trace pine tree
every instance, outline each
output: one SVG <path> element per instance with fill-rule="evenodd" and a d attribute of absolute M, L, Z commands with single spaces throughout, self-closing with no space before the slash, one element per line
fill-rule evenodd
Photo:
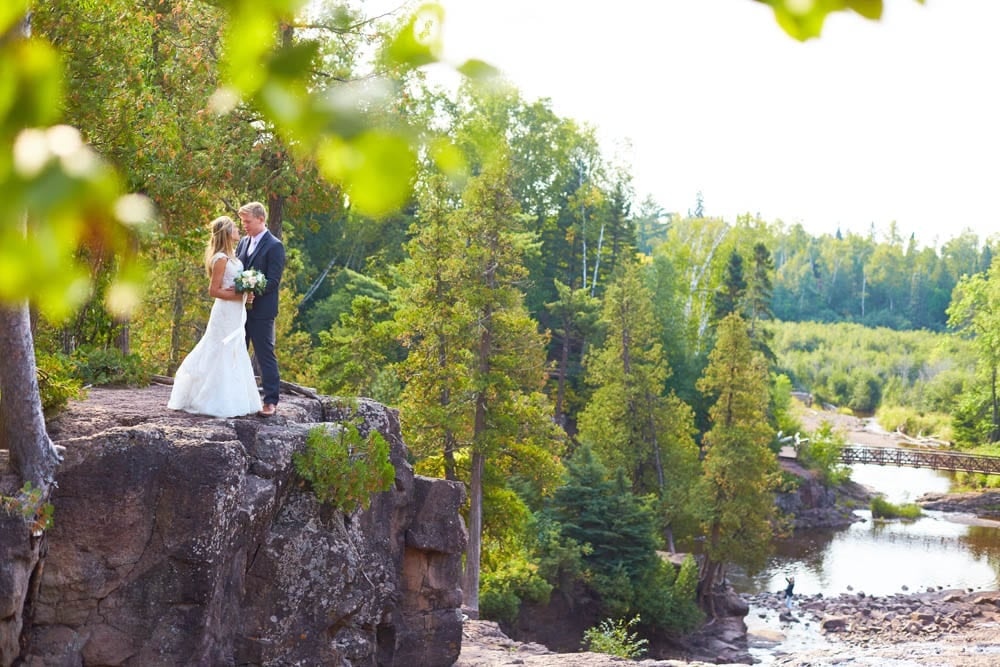
<path fill-rule="evenodd" d="M 518 443 L 533 442 L 549 451 L 555 443 L 550 408 L 546 407 L 545 414 L 524 408 L 544 401 L 541 391 L 545 381 L 545 346 L 548 338 L 540 333 L 524 306 L 520 283 L 527 277 L 522 258 L 533 237 L 518 230 L 521 219 L 509 185 L 508 162 L 499 155 L 466 189 L 458 219 L 461 232 L 466 241 L 463 296 L 472 312 L 475 325 L 473 345 L 471 349 L 471 401 L 473 412 L 469 485 L 470 503 L 468 526 L 469 535 L 463 584 L 467 607 L 477 608 L 483 524 L 483 491 L 486 462 L 494 464 Z"/>
<path fill-rule="evenodd" d="M 753 250 L 753 262 L 751 279 L 748 281 L 746 293 L 746 315 L 749 322 L 749 333 L 755 350 L 761 352 L 769 362 L 776 362 L 776 357 L 770 345 L 774 335 L 760 323 L 772 318 L 771 301 L 773 290 L 771 275 L 774 269 L 774 263 L 768 248 L 762 243 L 755 243 Z"/>
<path fill-rule="evenodd" d="M 658 341 L 649 289 L 643 284 L 641 265 L 629 265 L 606 292 L 602 315 L 606 333 L 604 345 L 588 354 L 586 361 L 586 380 L 597 388 L 579 418 L 579 440 L 592 446 L 606 466 L 626 469 L 634 491 L 638 493 L 654 493 L 662 499 L 670 499 L 664 506 L 663 522 L 666 535 L 670 541 L 672 519 L 684 515 L 689 491 L 698 473 L 697 452 L 693 439 L 693 417 L 689 407 L 671 394 L 663 397 L 665 382 L 670 372 Z"/>
<path fill-rule="evenodd" d="M 571 392 L 571 386 L 579 377 L 580 358 L 585 341 L 596 331 L 600 300 L 590 296 L 587 289 L 581 288 L 575 290 L 556 279 L 555 285 L 559 299 L 545 305 L 552 317 L 553 333 L 559 349 L 558 360 L 555 367 L 556 382 L 555 419 L 558 424 L 572 434 L 576 431 L 567 422 L 567 412 L 576 413 L 575 406 L 569 405 L 567 394 Z"/>
<path fill-rule="evenodd" d="M 399 373 L 405 384 L 400 400 L 403 428 L 409 447 L 422 461 L 421 466 L 426 473 L 443 473 L 446 479 L 459 480 L 455 454 L 471 442 L 471 430 L 463 397 L 469 389 L 469 363 L 468 341 L 473 327 L 472 314 L 461 296 L 460 278 L 462 269 L 463 239 L 453 230 L 454 203 L 449 201 L 448 187 L 442 178 L 430 178 L 419 191 L 420 211 L 412 230 L 415 236 L 408 245 L 409 257 L 399 270 L 403 286 L 396 290 L 395 298 L 401 305 L 396 315 L 401 340 L 408 353 Z"/>
<path fill-rule="evenodd" d="M 504 497 L 498 490 L 514 477 L 542 490 L 556 483 L 560 432 L 552 420 L 552 409 L 542 391 L 546 377 L 545 351 L 547 340 L 525 308 L 520 286 L 526 275 L 522 259 L 534 236 L 519 230 L 523 221 L 510 191 L 508 163 L 498 148 L 464 190 L 460 202 L 450 202 L 444 187 L 429 188 L 421 208 L 421 223 L 411 247 L 411 258 L 401 274 L 410 285 L 400 291 L 399 329 L 410 351 L 402 372 L 407 383 L 402 396 L 402 420 L 418 454 L 437 457 L 432 448 L 443 446 L 444 473 L 467 482 L 469 490 L 469 540 L 463 584 L 466 606 L 477 610 L 486 500 Z"/>
<path fill-rule="evenodd" d="M 392 406 L 397 403 L 399 388 L 393 363 L 399 360 L 400 354 L 392 308 L 388 303 L 368 296 L 358 296 L 353 299 L 350 312 L 341 314 L 340 322 L 326 331 L 320 331 L 320 345 L 314 348 L 312 355 L 319 379 L 318 388 L 322 393 L 338 396 L 364 396 Z"/>
<path fill-rule="evenodd" d="M 557 489 L 548 508 L 549 515 L 561 528 L 562 536 L 591 547 L 584 559 L 593 586 L 602 597 L 602 604 L 611 615 L 623 615 L 633 609 L 637 595 L 635 584 L 646 576 L 656 565 L 655 519 L 631 491 L 625 476 L 619 467 L 614 480 L 609 478 L 609 472 L 587 445 L 578 449 L 567 463 L 567 482 Z"/>
<path fill-rule="evenodd" d="M 744 276 L 743 258 L 735 248 L 730 254 L 726 266 L 723 281 L 714 296 L 714 321 L 719 321 L 731 313 L 742 312 L 747 286 L 747 282 Z"/>
<path fill-rule="evenodd" d="M 714 596 L 716 585 L 722 581 L 726 563 L 735 563 L 752 572 L 763 566 L 770 547 L 772 532 L 770 521 L 774 513 L 773 490 L 777 480 L 777 465 L 775 456 L 768 447 L 773 435 L 767 420 L 769 393 L 766 363 L 761 355 L 753 351 L 745 323 L 738 314 L 730 314 L 719 323 L 716 345 L 709 356 L 709 363 L 697 387 L 716 399 L 709 412 L 711 428 L 703 437 L 705 452 L 701 496 L 704 506 L 703 530 L 707 538 L 700 578 L 700 601 L 703 608 L 715 616 Z"/>

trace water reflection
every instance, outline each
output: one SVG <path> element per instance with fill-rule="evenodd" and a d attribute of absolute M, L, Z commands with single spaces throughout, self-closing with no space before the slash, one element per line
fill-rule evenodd
<path fill-rule="evenodd" d="M 978 557 L 986 559 L 996 571 L 1000 574 L 1000 529 L 994 527 L 970 526 L 967 532 L 961 539 L 962 543 L 970 552 Z"/>
<path fill-rule="evenodd" d="M 796 593 L 832 596 L 851 591 L 882 595 L 933 588 L 1000 589 L 1000 529 L 957 523 L 947 513 L 932 512 L 912 523 L 872 521 L 868 510 L 857 510 L 866 520 L 839 531 L 820 530 L 799 532 L 793 537 L 777 541 L 774 554 L 763 572 L 751 578 L 736 572 L 729 574 L 733 585 L 740 592 L 780 592 L 786 576 L 796 576 Z M 948 474 L 929 470 L 866 466 L 854 466 L 853 480 L 884 492 L 892 503 L 911 502 L 925 492 L 947 492 L 951 483 Z"/>

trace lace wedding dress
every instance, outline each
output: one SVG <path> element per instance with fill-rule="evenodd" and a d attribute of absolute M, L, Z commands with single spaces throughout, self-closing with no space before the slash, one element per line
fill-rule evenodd
<path fill-rule="evenodd" d="M 217 417 L 232 417 L 253 413 L 261 409 L 262 405 L 245 340 L 244 325 L 246 318 L 245 307 L 241 301 L 222 300 L 217 298 L 212 307 L 207 327 L 203 337 L 182 362 L 176 373 L 168 408 Z M 233 287 L 236 275 L 244 268 L 240 260 L 218 252 L 211 261 L 227 260 L 222 282 L 223 287 Z"/>

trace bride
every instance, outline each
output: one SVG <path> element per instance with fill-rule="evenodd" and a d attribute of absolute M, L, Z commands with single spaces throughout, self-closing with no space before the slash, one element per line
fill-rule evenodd
<path fill-rule="evenodd" d="M 246 318 L 244 295 L 235 291 L 234 280 L 243 268 L 241 261 L 234 256 L 234 249 L 239 238 L 239 231 L 231 218 L 222 215 L 210 224 L 212 235 L 206 250 L 206 269 L 210 278 L 209 296 L 215 297 L 205 334 L 183 361 L 177 371 L 168 405 L 171 409 L 218 417 L 232 417 L 258 412 L 262 407 L 246 343 L 244 325 Z"/>

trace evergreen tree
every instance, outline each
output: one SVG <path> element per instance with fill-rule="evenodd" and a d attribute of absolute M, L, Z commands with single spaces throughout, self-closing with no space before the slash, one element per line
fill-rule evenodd
<path fill-rule="evenodd" d="M 700 219 L 705 217 L 704 208 L 704 199 L 703 194 L 700 189 L 696 194 L 696 204 L 693 212 L 689 212 L 689 217 Z"/>
<path fill-rule="evenodd" d="M 600 300 L 589 295 L 588 290 L 581 288 L 574 290 L 556 279 L 555 286 L 559 297 L 557 301 L 546 304 L 552 320 L 554 338 L 559 350 L 555 371 L 556 386 L 555 395 L 555 421 L 571 435 L 576 434 L 575 420 L 571 424 L 566 413 L 576 414 L 580 391 L 579 382 L 582 351 L 585 343 L 597 328 Z"/>
<path fill-rule="evenodd" d="M 405 385 L 400 400 L 404 434 L 411 449 L 422 462 L 418 467 L 427 473 L 444 475 L 446 479 L 459 480 L 456 457 L 459 450 L 470 445 L 471 433 L 464 398 L 469 389 L 470 363 L 469 341 L 473 327 L 473 316 L 461 294 L 462 263 L 464 239 L 455 232 L 455 204 L 443 179 L 431 178 L 419 189 L 420 209 L 413 229 L 414 237 L 408 245 L 409 257 L 398 270 L 402 284 L 396 291 L 395 298 L 400 305 L 396 313 L 399 334 L 407 355 L 399 371 Z"/>
<path fill-rule="evenodd" d="M 397 328 L 391 307 L 387 302 L 366 296 L 358 296 L 352 301 L 350 312 L 342 314 L 338 324 L 320 333 L 320 343 L 314 349 L 313 365 L 316 369 L 319 389 L 322 393 L 337 396 L 365 396 L 389 405 L 397 404 L 399 387 L 394 364 L 403 358 L 396 334 Z"/>
<path fill-rule="evenodd" d="M 469 485 L 470 503 L 468 527 L 469 535 L 463 584 L 466 604 L 474 609 L 478 606 L 483 510 L 483 490 L 485 466 L 513 451 L 515 443 L 530 442 L 550 452 L 556 443 L 549 405 L 537 410 L 545 400 L 541 393 L 546 377 L 544 360 L 546 337 L 537 332 L 537 325 L 527 312 L 519 285 L 527 275 L 522 260 L 532 236 L 519 231 L 518 206 L 511 193 L 508 180 L 508 163 L 500 154 L 469 184 L 463 196 L 463 207 L 457 214 L 458 230 L 465 240 L 464 287 L 462 294 L 473 315 L 474 326 L 471 352 L 471 402 L 473 411 Z"/>
<path fill-rule="evenodd" d="M 711 429 L 702 437 L 705 454 L 703 463 L 704 475 L 700 496 L 704 503 L 703 528 L 706 540 L 700 578 L 699 598 L 703 609 L 715 616 L 714 598 L 716 585 L 723 581 L 725 564 L 736 563 L 752 573 L 763 566 L 771 544 L 771 520 L 774 514 L 773 490 L 777 480 L 777 464 L 775 456 L 768 446 L 774 435 L 767 420 L 769 393 L 766 363 L 760 354 L 753 351 L 744 321 L 738 314 L 730 314 L 718 326 L 716 345 L 709 356 L 709 363 L 697 387 L 715 399 L 710 411 Z"/>
<path fill-rule="evenodd" d="M 638 493 L 654 493 L 662 499 L 671 499 L 666 504 L 672 511 L 663 515 L 664 528 L 669 540 L 673 519 L 684 515 L 689 490 L 697 474 L 697 453 L 693 438 L 693 418 L 689 407 L 671 394 L 664 397 L 665 382 L 670 372 L 658 341 L 650 292 L 643 282 L 641 265 L 631 264 L 607 290 L 601 318 L 606 331 L 604 344 L 586 356 L 586 378 L 596 388 L 579 418 L 579 440 L 589 444 L 607 465 L 626 469 L 634 491 Z"/>
<path fill-rule="evenodd" d="M 499 489 L 515 478 L 544 492 L 557 479 L 560 432 L 552 420 L 552 409 L 542 391 L 546 377 L 545 353 L 547 340 L 524 306 L 520 285 L 526 276 L 522 257 L 532 246 L 533 236 L 519 229 L 523 222 L 510 191 L 508 165 L 501 147 L 495 146 L 479 175 L 469 181 L 459 202 L 449 202 L 446 190 L 431 183 L 421 203 L 422 224 L 411 246 L 411 259 L 400 273 L 408 285 L 399 292 L 403 304 L 396 319 L 410 352 L 402 368 L 406 384 L 401 401 L 410 440 L 416 443 L 415 452 L 425 455 L 442 446 L 444 473 L 467 482 L 469 490 L 469 540 L 463 584 L 466 606 L 478 608 L 478 593 L 487 501 L 504 497 Z M 494 507 L 497 520 L 503 521 L 503 512 Z"/>
<path fill-rule="evenodd" d="M 765 327 L 761 323 L 772 318 L 771 301 L 773 290 L 771 275 L 774 269 L 773 260 L 767 246 L 762 243 L 755 243 L 753 250 L 753 269 L 751 279 L 748 283 L 746 295 L 746 315 L 749 322 L 749 333 L 755 350 L 761 352 L 770 363 L 777 361 L 771 346 L 773 334 Z"/>
<path fill-rule="evenodd" d="M 635 227 L 637 251 L 643 254 L 652 255 L 654 248 L 665 241 L 671 220 L 671 216 L 649 195 L 640 204 L 638 213 L 634 218 L 633 223 Z"/>
<path fill-rule="evenodd" d="M 627 613 L 634 602 L 635 592 L 632 585 L 655 561 L 655 525 L 651 514 L 639 504 L 620 470 L 614 480 L 610 479 L 608 471 L 587 445 L 582 445 L 566 463 L 566 483 L 555 490 L 546 512 L 560 527 L 563 536 L 581 544 L 589 545 L 590 549 L 582 558 L 591 575 L 593 586 L 602 596 L 605 607 L 620 614 Z"/>
<path fill-rule="evenodd" d="M 612 480 L 606 468 L 587 445 L 582 445 L 567 462 L 565 483 L 556 489 L 543 514 L 543 524 L 558 531 L 559 539 L 547 538 L 543 547 L 557 552 L 541 556 L 550 560 L 558 555 L 564 562 L 569 549 L 571 562 L 582 561 L 582 568 L 572 570 L 573 576 L 581 577 L 600 595 L 603 612 L 616 618 L 640 613 L 645 625 L 674 631 L 690 630 L 702 619 L 695 605 L 695 586 L 697 579 L 697 567 L 692 557 L 682 566 L 680 575 L 675 575 L 674 566 L 657 556 L 656 520 L 646 503 L 631 492 L 624 472 L 619 468 Z"/>
<path fill-rule="evenodd" d="M 715 293 L 714 298 L 714 312 L 713 321 L 718 322 L 731 313 L 742 313 L 747 289 L 747 282 L 744 275 L 742 256 L 734 249 L 730 254 L 724 272 L 722 283 Z"/>

